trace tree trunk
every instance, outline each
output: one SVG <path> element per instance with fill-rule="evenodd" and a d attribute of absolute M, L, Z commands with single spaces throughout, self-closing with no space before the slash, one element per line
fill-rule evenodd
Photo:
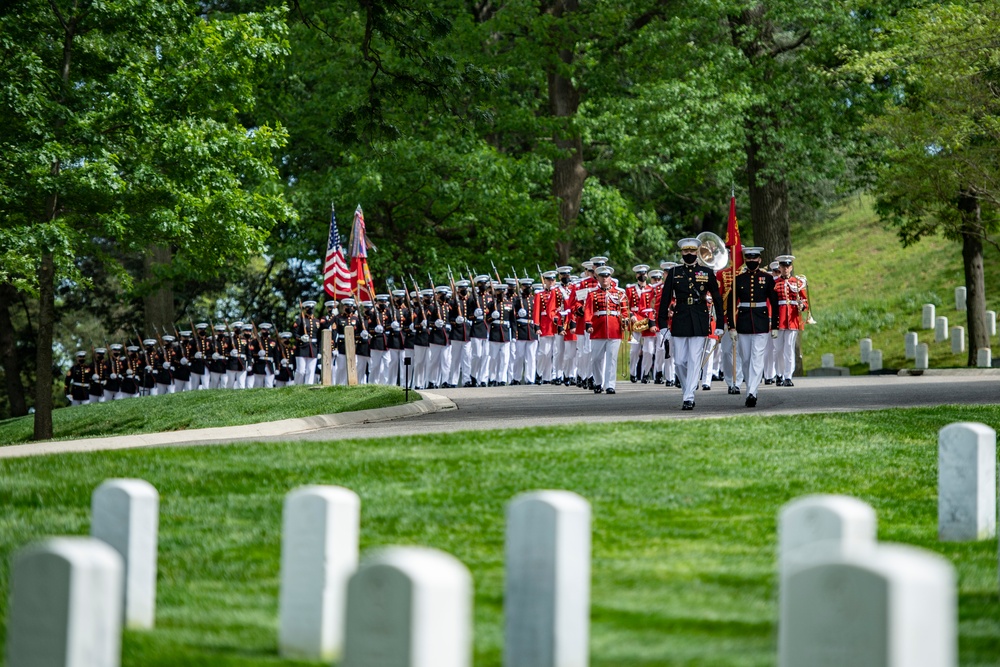
<path fill-rule="evenodd" d="M 790 232 L 788 201 L 788 186 L 785 179 L 764 175 L 766 167 L 761 158 L 763 129 L 752 122 L 748 128 L 747 151 L 747 166 L 753 240 L 754 245 L 763 247 L 762 264 L 766 265 L 778 255 L 791 254 L 792 248 Z"/>
<path fill-rule="evenodd" d="M 2 283 L 0 287 L 0 365 L 4 367 L 5 386 L 12 417 L 26 416 L 27 410 L 24 389 L 20 376 L 21 370 L 17 350 L 14 329 L 10 314 L 10 305 L 16 296 L 16 291 L 13 286 L 8 283 Z"/>
<path fill-rule="evenodd" d="M 963 221 L 962 230 L 963 246 L 962 251 L 967 299 L 968 366 L 972 367 L 977 364 L 978 349 L 990 348 L 990 340 L 986 325 L 986 314 L 984 268 L 982 238 L 981 207 L 979 199 L 969 192 L 964 192 L 960 195 L 958 207 L 962 214 Z"/>
<path fill-rule="evenodd" d="M 162 331 L 167 330 L 172 326 L 175 320 L 174 297 L 172 287 L 168 282 L 158 286 L 156 290 L 144 296 L 144 308 L 146 331 L 142 334 L 147 335 L 155 328 Z M 144 279 L 149 280 L 156 280 L 156 267 L 169 265 L 172 259 L 171 251 L 169 247 L 154 245 L 149 247 L 144 260 Z"/>
<path fill-rule="evenodd" d="M 561 131 L 557 130 L 554 139 L 555 145 L 563 154 L 553 162 L 552 193 L 559 201 L 559 228 L 556 243 L 556 249 L 559 264 L 568 264 L 573 249 L 572 235 L 580 210 L 583 188 L 588 175 L 583 162 L 583 146 L 579 130 L 571 125 L 580 105 L 580 95 L 573 82 L 553 66 L 549 68 L 547 75 L 550 113 L 552 117 L 567 119 Z M 579 10 L 578 0 L 563 0 L 554 4 L 551 13 L 559 19 L 566 13 Z M 568 66 L 573 60 L 573 45 L 564 45 L 559 51 L 559 59 Z"/>
<path fill-rule="evenodd" d="M 53 332 L 55 317 L 54 292 L 55 279 L 54 253 L 47 251 L 42 255 L 38 270 L 39 308 L 37 335 L 38 346 L 36 360 L 36 373 L 34 429 L 33 440 L 51 439 L 53 435 L 52 411 L 53 407 L 52 391 L 53 381 Z"/>

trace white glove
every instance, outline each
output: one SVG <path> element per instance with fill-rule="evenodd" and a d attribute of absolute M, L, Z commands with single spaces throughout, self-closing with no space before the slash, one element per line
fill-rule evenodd
<path fill-rule="evenodd" d="M 281 366 L 283 367 L 287 367 L 289 364 L 287 359 L 282 359 L 280 363 Z"/>
<path fill-rule="evenodd" d="M 144 370 L 148 373 L 153 371 L 153 369 L 151 366 L 147 365 Z"/>
<path fill-rule="evenodd" d="M 204 358 L 203 353 L 199 351 L 195 353 L 194 358 L 199 360 Z"/>
<path fill-rule="evenodd" d="M 233 357 L 238 357 L 239 355 L 239 351 L 236 349 L 232 349 L 230 352 L 230 356 Z"/>
<path fill-rule="evenodd" d="M 476 308 L 474 312 L 474 316 L 478 319 L 483 319 L 484 315 L 484 311 L 480 308 Z"/>
<path fill-rule="evenodd" d="M 770 333 L 772 339 L 776 339 L 778 336 L 778 331 L 776 330 L 771 330 Z"/>
<path fill-rule="evenodd" d="M 257 356 L 262 359 L 266 357 L 266 351 L 262 349 L 258 351 Z"/>
<path fill-rule="evenodd" d="M 391 324 L 391 329 L 398 332 L 401 328 L 399 322 L 393 321 Z"/>
<path fill-rule="evenodd" d="M 170 363 L 166 362 L 163 364 L 163 368 L 166 370 L 171 370 L 172 367 Z"/>
<path fill-rule="evenodd" d="M 99 375 L 95 374 L 92 375 L 92 379 L 94 382 L 98 382 L 100 379 Z"/>
<path fill-rule="evenodd" d="M 427 328 L 428 324 L 428 321 L 425 319 L 420 323 L 423 328 Z"/>
<path fill-rule="evenodd" d="M 434 326 L 437 328 L 443 328 L 445 324 L 443 319 L 438 319 L 434 322 Z"/>
<path fill-rule="evenodd" d="M 110 379 L 114 380 L 118 379 L 119 376 L 115 373 L 111 373 L 109 376 Z"/>
<path fill-rule="evenodd" d="M 376 334 L 380 334 L 384 333 L 384 327 L 380 324 L 376 326 L 374 330 Z"/>
<path fill-rule="evenodd" d="M 225 358 L 221 355 L 217 353 L 213 353 L 212 358 L 212 359 L 217 361 L 222 359 Z"/>
<path fill-rule="evenodd" d="M 126 375 L 127 377 L 131 377 L 133 376 L 133 372 L 131 369 L 127 369 L 126 371 Z"/>
<path fill-rule="evenodd" d="M 366 330 L 362 330 L 361 335 L 360 335 L 362 340 L 366 340 L 367 341 L 370 337 L 370 333 Z"/>
<path fill-rule="evenodd" d="M 499 320 L 501 316 L 500 312 L 498 311 L 493 311 L 491 315 L 491 319 L 495 320 Z"/>
<path fill-rule="evenodd" d="M 522 319 L 527 317 L 527 312 L 524 308 L 520 308 L 517 313 L 517 317 Z"/>
<path fill-rule="evenodd" d="M 183 365 L 189 365 L 189 361 L 186 357 L 182 357 L 179 361 L 180 364 Z"/>
<path fill-rule="evenodd" d="M 722 336 L 724 332 L 723 329 L 717 328 L 714 331 L 714 335 L 718 337 Z"/>
<path fill-rule="evenodd" d="M 415 324 L 410 323 L 412 324 L 409 325 L 409 329 L 411 332 L 415 332 L 416 330 Z"/>
<path fill-rule="evenodd" d="M 463 325 L 466 321 L 464 317 L 460 316 L 458 316 L 454 322 L 458 325 Z"/>

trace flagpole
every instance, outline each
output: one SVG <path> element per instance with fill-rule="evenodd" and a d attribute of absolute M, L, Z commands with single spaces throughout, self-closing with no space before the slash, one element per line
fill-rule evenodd
<path fill-rule="evenodd" d="M 735 283 L 736 277 L 736 259 L 735 255 L 736 249 L 735 242 L 733 246 L 732 269 L 731 292 L 733 320 L 730 335 L 732 343 L 732 377 L 733 385 L 737 387 L 736 382 L 737 374 L 736 370 L 737 364 L 737 353 L 736 330 L 735 332 L 737 311 L 736 306 L 736 287 Z M 733 185 L 731 193 L 731 204 L 735 212 L 735 188 Z"/>

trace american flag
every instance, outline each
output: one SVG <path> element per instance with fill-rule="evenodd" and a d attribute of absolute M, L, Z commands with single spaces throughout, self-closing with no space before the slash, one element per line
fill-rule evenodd
<path fill-rule="evenodd" d="M 331 219 L 327 250 L 324 267 L 324 289 L 328 295 L 335 299 L 352 296 L 352 275 L 347 265 L 336 223 L 335 211 L 331 205 Z"/>

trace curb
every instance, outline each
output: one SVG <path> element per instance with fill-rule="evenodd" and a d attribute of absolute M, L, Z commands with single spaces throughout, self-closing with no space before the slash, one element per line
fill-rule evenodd
<path fill-rule="evenodd" d="M 1000 375 L 1000 368 L 974 368 L 960 369 L 956 368 L 954 369 L 902 369 L 898 371 L 898 376 L 995 376 Z"/>
<path fill-rule="evenodd" d="M 150 447 L 186 445 L 211 445 L 262 437 L 289 436 L 326 428 L 375 423 L 457 409 L 456 404 L 445 396 L 430 392 L 418 391 L 422 400 L 391 407 L 289 419 L 255 424 L 107 437 L 43 442 L 0 447 L 0 459 L 68 453 L 104 451 Z"/>

